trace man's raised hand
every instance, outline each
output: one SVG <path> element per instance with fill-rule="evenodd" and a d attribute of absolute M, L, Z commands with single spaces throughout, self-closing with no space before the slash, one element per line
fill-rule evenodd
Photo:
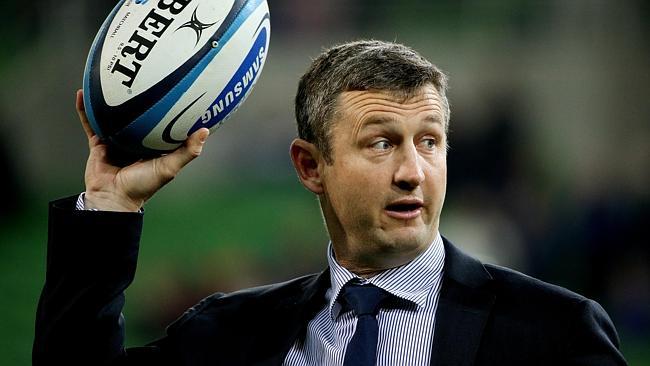
<path fill-rule="evenodd" d="M 87 136 L 90 152 L 86 166 L 85 177 L 86 192 L 85 197 L 85 208 L 90 209 L 96 209 L 110 211 L 137 212 L 149 198 L 163 186 L 174 178 L 184 166 L 200 155 L 204 144 L 209 134 L 209 130 L 205 127 L 193 133 L 180 148 L 169 154 L 157 158 L 137 161 L 125 167 L 118 166 L 111 162 L 108 156 L 107 145 L 94 133 L 89 124 L 84 107 L 82 90 L 78 90 L 76 94 L 76 108 L 82 125 Z"/>

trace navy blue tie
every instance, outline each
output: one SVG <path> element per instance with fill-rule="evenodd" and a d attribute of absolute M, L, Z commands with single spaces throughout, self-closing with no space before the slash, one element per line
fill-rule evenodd
<path fill-rule="evenodd" d="M 391 295 L 386 291 L 371 284 L 363 285 L 347 284 L 343 288 L 340 296 L 344 301 L 348 309 L 352 309 L 358 318 L 355 332 L 345 351 L 344 366 L 374 366 L 376 363 L 376 359 L 378 335 L 378 325 L 376 316 L 382 302 Z"/>

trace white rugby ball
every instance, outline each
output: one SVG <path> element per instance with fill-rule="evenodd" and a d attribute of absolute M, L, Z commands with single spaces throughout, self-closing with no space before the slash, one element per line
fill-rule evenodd
<path fill-rule="evenodd" d="M 191 133 L 203 127 L 214 130 L 239 107 L 251 91 L 261 72 L 268 52 L 270 33 L 269 9 L 266 0 L 121 0 L 105 21 L 94 40 L 85 67 L 83 84 L 85 109 L 91 126 L 101 139 L 129 154 L 141 157 L 157 156 L 172 151 L 181 145 Z"/>

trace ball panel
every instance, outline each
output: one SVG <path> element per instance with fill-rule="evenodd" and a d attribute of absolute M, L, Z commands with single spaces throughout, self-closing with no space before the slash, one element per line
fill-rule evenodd
<path fill-rule="evenodd" d="M 188 136 L 197 130 L 204 127 L 209 128 L 212 130 L 217 127 L 236 111 L 236 110 L 247 97 L 256 82 L 264 64 L 268 47 L 268 41 L 267 27 L 260 28 L 257 39 L 237 71 L 227 85 L 219 95 L 210 105 L 201 117 L 190 129 L 187 133 Z"/>
<path fill-rule="evenodd" d="M 251 89 L 262 69 L 268 47 L 270 26 L 267 3 L 263 1 L 257 1 L 258 8 L 250 6 L 240 14 L 223 38 L 217 51 L 218 55 L 207 63 L 205 70 L 201 71 L 197 79 L 168 112 L 160 119 L 160 123 L 149 132 L 143 141 L 143 145 L 151 149 L 173 150 L 193 132 L 202 127 L 206 127 L 214 131 L 222 121 L 234 111 Z M 149 115 L 142 118 L 153 120 L 159 117 Z M 209 110 L 212 118 L 203 118 Z M 132 131 L 139 135 L 142 131 Z M 184 114 L 182 118 L 177 118 L 180 114 Z M 164 114 L 164 107 L 159 111 Z"/>
<path fill-rule="evenodd" d="M 100 63 L 100 78 L 106 103 L 111 106 L 119 105 L 147 90 L 182 65 L 207 43 L 235 5 L 235 1 L 194 0 L 187 2 L 178 2 L 179 6 L 162 9 L 158 2 L 151 2 L 141 5 L 131 2 L 126 2 L 117 13 L 108 29 L 102 48 L 103 52 Z"/>

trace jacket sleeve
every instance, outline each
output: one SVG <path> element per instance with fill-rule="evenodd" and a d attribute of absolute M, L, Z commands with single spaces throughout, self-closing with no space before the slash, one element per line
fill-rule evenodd
<path fill-rule="evenodd" d="M 571 328 L 567 329 L 569 337 L 567 345 L 567 351 L 570 365 L 599 366 L 623 366 L 627 364 L 619 349 L 619 339 L 613 323 L 603 308 L 596 301 L 585 299 L 577 304 L 578 315 L 574 318 L 576 319 Z"/>
<path fill-rule="evenodd" d="M 33 365 L 87 365 L 126 364 L 126 352 L 124 348 L 124 320 L 121 313 L 124 303 L 124 291 L 131 283 L 135 274 L 143 217 L 143 213 L 127 213 L 75 210 L 75 196 L 49 203 L 49 211 L 46 278 L 37 309 L 33 350 Z M 160 348 L 153 346 L 146 349 L 147 357 L 156 358 Z"/>

